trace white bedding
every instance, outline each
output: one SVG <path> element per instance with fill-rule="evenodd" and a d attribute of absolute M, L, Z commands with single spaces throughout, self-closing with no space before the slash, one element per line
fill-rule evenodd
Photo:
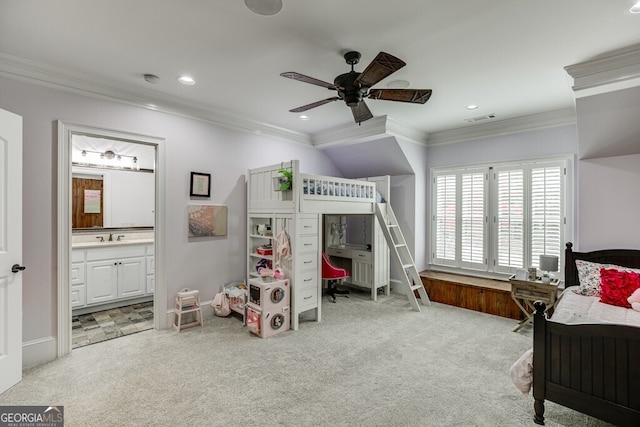
<path fill-rule="evenodd" d="M 579 295 L 572 291 L 578 287 L 572 287 L 566 289 L 562 294 L 555 306 L 554 313 L 550 320 L 556 322 L 572 324 L 579 323 L 589 324 L 610 323 L 640 327 L 640 312 L 634 310 L 603 303 L 599 301 L 599 297 L 595 297 Z"/>
<path fill-rule="evenodd" d="M 568 324 L 616 324 L 640 327 L 640 312 L 627 308 L 610 305 L 600 302 L 598 296 L 588 296 L 576 294 L 573 290 L 578 287 L 571 287 L 564 290 L 556 304 L 550 321 Z M 531 388 L 533 369 L 533 351 L 530 349 L 519 358 L 511 367 L 509 372 L 511 380 L 523 394 L 528 394 Z"/>

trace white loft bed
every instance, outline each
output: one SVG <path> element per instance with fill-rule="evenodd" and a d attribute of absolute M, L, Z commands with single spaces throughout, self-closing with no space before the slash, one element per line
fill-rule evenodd
<path fill-rule="evenodd" d="M 299 169 L 299 161 L 293 160 L 288 162 L 248 170 L 247 184 L 248 226 L 248 277 L 255 276 L 256 259 L 260 257 L 255 254 L 256 241 L 261 243 L 266 238 L 255 235 L 254 225 L 269 221 L 273 228 L 273 236 L 285 227 L 289 233 L 291 247 L 295 255 L 292 261 L 282 263 L 286 275 L 292 282 L 291 315 L 292 330 L 298 329 L 298 314 L 315 308 L 317 322 L 321 319 L 322 282 L 321 277 L 321 253 L 324 249 L 322 226 L 324 214 L 341 215 L 375 215 L 377 203 L 388 200 L 390 181 L 389 176 L 361 179 L 349 179 L 302 173 Z M 367 259 L 353 259 L 352 277 L 354 285 L 371 287 L 372 299 L 376 299 L 378 289 L 384 287 L 389 294 L 389 250 L 380 228 L 377 224 L 373 229 L 372 244 L 357 256 Z M 277 179 L 282 168 L 292 174 L 292 186 L 290 190 L 280 191 Z M 386 213 L 386 205 L 381 203 L 381 210 Z M 288 220 L 292 220 L 292 225 L 286 226 Z"/>
<path fill-rule="evenodd" d="M 248 185 L 248 212 L 312 213 L 325 214 L 375 214 L 375 202 L 387 196 L 386 191 L 381 188 L 380 194 L 376 190 L 376 183 L 372 181 L 359 180 L 300 173 L 298 160 L 249 170 Z M 273 181 L 278 179 L 280 169 L 284 169 L 292 173 L 292 190 L 278 191 Z M 388 176 L 387 181 L 386 188 L 388 188 Z"/>

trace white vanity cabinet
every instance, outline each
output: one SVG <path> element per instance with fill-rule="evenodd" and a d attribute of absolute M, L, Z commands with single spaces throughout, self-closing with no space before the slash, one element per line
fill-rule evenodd
<path fill-rule="evenodd" d="M 148 245 L 146 248 L 146 293 L 153 296 L 155 289 L 155 266 L 154 245 Z"/>
<path fill-rule="evenodd" d="M 85 250 L 72 250 L 71 279 L 71 304 L 72 308 L 82 307 L 86 305 L 86 293 L 85 270 Z"/>
<path fill-rule="evenodd" d="M 146 262 L 146 248 L 143 244 L 138 246 L 131 246 L 113 247 L 90 249 L 86 251 L 86 304 L 88 305 L 111 302 L 120 299 L 142 296 L 147 293 Z"/>

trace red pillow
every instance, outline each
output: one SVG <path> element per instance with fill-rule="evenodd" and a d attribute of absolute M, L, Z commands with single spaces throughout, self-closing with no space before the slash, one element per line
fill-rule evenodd
<path fill-rule="evenodd" d="M 603 268 L 600 270 L 601 282 L 601 286 L 600 301 L 604 303 L 628 308 L 632 308 L 627 299 L 636 289 L 640 288 L 640 274 L 633 272 L 627 272 Z"/>

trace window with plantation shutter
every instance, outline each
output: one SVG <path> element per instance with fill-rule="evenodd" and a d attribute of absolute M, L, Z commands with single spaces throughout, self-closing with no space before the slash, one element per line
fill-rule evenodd
<path fill-rule="evenodd" d="M 524 242 L 525 238 L 524 197 L 524 170 L 508 170 L 496 171 L 497 189 L 497 263 L 497 267 L 520 268 L 524 267 Z"/>
<path fill-rule="evenodd" d="M 475 268 L 475 264 L 485 265 L 485 224 L 486 220 L 485 203 L 485 172 L 479 172 L 477 173 L 463 173 L 461 181 L 461 225 L 460 236 L 461 240 L 460 247 L 461 251 L 460 258 L 463 266 Z"/>
<path fill-rule="evenodd" d="M 448 260 L 455 260 L 456 248 L 456 218 L 457 214 L 456 205 L 456 175 L 452 174 L 445 174 L 443 175 L 438 175 L 435 179 L 436 196 L 435 211 L 434 215 L 435 219 L 435 257 L 443 261 Z"/>
<path fill-rule="evenodd" d="M 563 248 L 562 231 L 563 212 L 562 207 L 563 203 L 562 178 L 563 170 L 561 166 L 551 166 L 538 168 L 534 167 L 531 172 L 531 254 L 530 265 L 535 267 L 539 266 L 539 254 L 560 256 Z"/>
<path fill-rule="evenodd" d="M 432 171 L 432 187 L 431 264 L 461 269 L 486 271 L 492 273 L 513 274 L 517 268 L 538 267 L 540 254 L 559 256 L 562 271 L 562 259 L 564 244 L 570 236 L 571 225 L 566 213 L 571 203 L 567 198 L 567 187 L 571 181 L 566 172 L 573 162 L 570 157 L 556 160 L 524 162 Z"/>

